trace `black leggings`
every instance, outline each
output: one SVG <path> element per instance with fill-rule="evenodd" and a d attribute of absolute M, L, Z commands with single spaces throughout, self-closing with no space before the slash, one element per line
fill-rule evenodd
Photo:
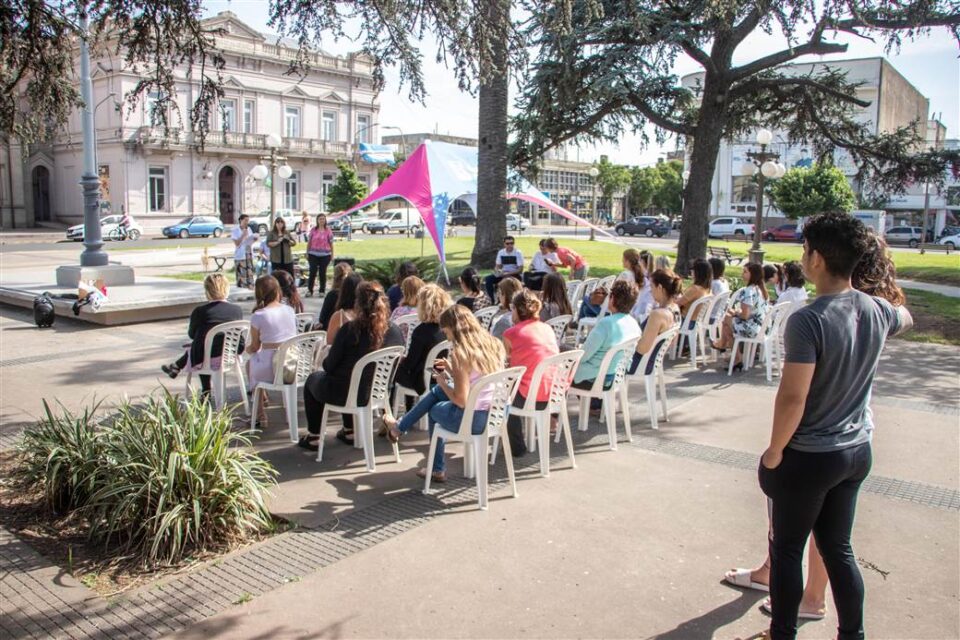
<path fill-rule="evenodd" d="M 308 285 L 307 290 L 312 294 L 314 290 L 314 286 L 317 276 L 319 276 L 319 292 L 323 294 L 326 290 L 326 271 L 332 259 L 332 255 L 319 256 L 308 254 L 307 256 L 309 267 Z"/>
<path fill-rule="evenodd" d="M 838 618 L 838 640 L 864 639 L 863 616 L 864 584 L 850 543 L 859 488 L 869 472 L 872 462 L 870 442 L 837 451 L 811 453 L 785 448 L 781 465 L 771 470 L 761 464 L 758 472 L 761 489 L 772 500 L 772 539 L 770 543 L 770 591 L 773 610 L 770 632 L 774 640 L 795 638 L 797 630 L 797 615 L 803 592 L 802 559 L 805 545 L 812 530 L 827 570 Z"/>
<path fill-rule="evenodd" d="M 292 276 L 294 276 L 294 263 L 279 263 L 271 262 L 272 271 L 284 270 L 288 272 Z"/>
<path fill-rule="evenodd" d="M 523 419 L 517 416 L 508 414 L 507 430 L 513 456 L 518 457 L 526 454 L 528 450 L 526 444 L 523 434 Z M 518 408 L 522 408 L 525 404 L 527 399 L 523 395 L 518 392 L 515 396 L 512 406 Z M 541 410 L 547 407 L 547 401 L 536 401 L 536 409 Z"/>
<path fill-rule="evenodd" d="M 211 376 L 201 374 L 197 376 L 200 378 L 202 396 L 205 398 L 209 398 L 211 391 Z M 187 351 L 184 351 L 183 355 L 175 361 L 175 365 L 182 370 L 188 365 L 188 355 Z"/>

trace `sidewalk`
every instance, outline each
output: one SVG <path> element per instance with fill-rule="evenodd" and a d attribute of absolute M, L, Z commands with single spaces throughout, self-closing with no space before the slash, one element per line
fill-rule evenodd
<path fill-rule="evenodd" d="M 960 297 L 960 287 L 923 282 L 903 279 L 898 279 L 897 282 L 903 289 L 914 289 L 924 291 L 931 292 L 950 297 Z"/>

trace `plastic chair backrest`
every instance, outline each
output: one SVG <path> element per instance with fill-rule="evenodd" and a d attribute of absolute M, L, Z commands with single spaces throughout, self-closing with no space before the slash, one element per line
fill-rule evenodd
<path fill-rule="evenodd" d="M 695 328 L 696 324 L 702 321 L 707 310 L 713 300 L 713 295 L 707 295 L 695 300 L 690 306 L 681 326 L 684 331 L 689 331 Z"/>
<path fill-rule="evenodd" d="M 212 357 L 213 344 L 217 336 L 222 336 L 223 344 L 221 356 L 221 369 L 225 369 L 226 367 L 235 363 L 237 359 L 240 341 L 246 339 L 250 326 L 249 321 L 242 320 L 218 324 L 207 332 L 204 343 L 204 363 L 209 363 Z"/>
<path fill-rule="evenodd" d="M 425 388 L 429 390 L 432 377 L 432 373 L 431 369 L 434 361 L 441 356 L 442 353 L 450 350 L 452 343 L 448 340 L 443 340 L 430 349 L 428 353 L 425 362 L 424 372 Z"/>
<path fill-rule="evenodd" d="M 598 375 L 591 389 L 592 393 L 599 394 L 606 388 L 605 379 L 612 373 L 614 377 L 610 388 L 615 388 L 622 384 L 636 348 L 639 336 L 622 342 L 612 346 L 601 362 Z M 613 365 L 613 360 L 618 353 L 622 354 L 617 363 Z"/>
<path fill-rule="evenodd" d="M 680 327 L 676 325 L 658 335 L 654 343 L 649 351 L 643 355 L 639 364 L 632 377 L 637 378 L 653 374 L 661 366 L 666 355 L 669 350 L 668 347 L 672 341 L 680 331 Z"/>
<path fill-rule="evenodd" d="M 557 316 L 545 322 L 554 330 L 556 335 L 558 344 L 561 344 L 565 335 L 567 329 L 574 316 L 567 314 L 563 315 Z"/>
<path fill-rule="evenodd" d="M 521 366 L 509 368 L 503 371 L 483 376 L 476 380 L 472 385 L 466 401 L 466 406 L 458 432 L 461 437 L 468 437 L 472 435 L 486 435 L 491 429 L 495 429 L 502 433 L 506 422 L 507 409 L 512 404 L 520 379 L 527 368 Z M 487 419 L 482 434 L 472 434 L 472 424 L 478 398 L 485 390 L 492 386 L 493 390 Z"/>
<path fill-rule="evenodd" d="M 579 293 L 579 297 L 578 299 L 581 303 L 583 298 L 590 295 L 600 284 L 600 279 L 596 278 L 588 278 L 583 281 L 582 285 L 582 289 Z"/>
<path fill-rule="evenodd" d="M 298 313 L 296 315 L 297 329 L 298 333 L 305 333 L 310 326 L 312 326 L 315 321 L 313 314 L 309 313 Z"/>
<path fill-rule="evenodd" d="M 533 373 L 528 395 L 525 401 L 523 409 L 529 412 L 536 410 L 536 400 L 545 376 L 550 376 L 548 403 L 547 410 L 552 413 L 558 412 L 562 404 L 566 402 L 567 391 L 572 384 L 574 374 L 584 353 L 582 350 L 571 350 L 546 358 L 539 363 Z"/>
<path fill-rule="evenodd" d="M 484 329 L 490 331 L 490 325 L 493 319 L 501 310 L 499 305 L 490 305 L 474 312 L 474 315 Z"/>
<path fill-rule="evenodd" d="M 705 312 L 704 316 L 707 322 L 706 326 L 711 327 L 716 325 L 722 322 L 723 316 L 728 308 L 731 295 L 731 291 L 726 291 L 714 296 L 710 305 Z"/>
<path fill-rule="evenodd" d="M 375 366 L 370 386 L 369 400 L 366 406 L 373 406 L 377 401 L 384 402 L 388 397 L 396 363 L 403 354 L 404 348 L 401 346 L 384 348 L 374 351 L 359 359 L 352 371 L 349 390 L 345 406 L 352 407 L 358 406 L 358 394 L 364 370 L 371 365 Z"/>
<path fill-rule="evenodd" d="M 783 324 L 793 310 L 794 302 L 783 302 L 775 305 L 767 312 L 764 323 L 764 331 L 763 335 L 768 336 L 781 333 Z"/>
<path fill-rule="evenodd" d="M 297 355 L 296 376 L 295 383 L 301 385 L 314 370 L 314 360 L 317 350 L 325 345 L 326 337 L 326 331 L 318 331 L 299 334 L 282 343 L 278 349 L 277 361 L 285 363 L 287 354 L 291 350 L 296 350 Z M 274 378 L 274 384 L 278 385 L 283 384 L 284 367 L 275 367 Z"/>
<path fill-rule="evenodd" d="M 403 335 L 405 344 L 404 349 L 405 354 L 409 348 L 412 337 L 413 331 L 420 323 L 419 315 L 415 313 L 411 313 L 400 316 L 392 321 L 400 330 Z"/>

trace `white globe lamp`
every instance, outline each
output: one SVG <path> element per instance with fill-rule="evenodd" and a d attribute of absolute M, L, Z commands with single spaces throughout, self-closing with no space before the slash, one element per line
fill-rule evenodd
<path fill-rule="evenodd" d="M 280 136 L 274 133 L 266 135 L 265 142 L 267 148 L 276 148 L 280 146 L 282 142 Z"/>
<path fill-rule="evenodd" d="M 262 180 L 266 178 L 268 174 L 268 170 L 266 166 L 262 164 L 258 164 L 250 171 L 249 175 L 256 180 Z"/>
<path fill-rule="evenodd" d="M 292 168 L 288 165 L 284 164 L 277 169 L 277 173 L 281 179 L 289 179 L 293 172 Z"/>
<path fill-rule="evenodd" d="M 757 170 L 757 167 L 751 162 L 744 162 L 741 166 L 741 176 L 753 176 Z"/>
<path fill-rule="evenodd" d="M 773 178 L 777 175 L 778 169 L 777 164 L 772 161 L 768 160 L 761 165 L 761 171 L 764 177 L 769 178 Z"/>
<path fill-rule="evenodd" d="M 777 162 L 777 172 L 775 177 L 778 178 L 782 178 L 785 174 L 787 169 L 783 163 Z"/>
<path fill-rule="evenodd" d="M 759 129 L 756 135 L 756 140 L 758 144 L 763 145 L 768 145 L 772 140 L 773 135 L 771 131 L 767 129 Z"/>

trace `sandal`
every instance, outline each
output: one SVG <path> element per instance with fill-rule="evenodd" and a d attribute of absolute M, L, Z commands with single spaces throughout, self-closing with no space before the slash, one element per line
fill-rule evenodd
<path fill-rule="evenodd" d="M 728 570 L 724 575 L 724 581 L 731 585 L 743 588 L 756 590 L 764 592 L 769 592 L 769 585 L 753 581 L 751 579 L 752 570 L 740 568 Z"/>
<path fill-rule="evenodd" d="M 311 434 L 306 436 L 302 436 L 297 442 L 297 446 L 306 449 L 310 451 L 318 451 L 319 447 L 318 445 L 319 437 Z"/>
<path fill-rule="evenodd" d="M 445 472 L 433 472 L 431 478 L 431 482 L 441 483 L 445 483 L 446 479 Z M 420 468 L 416 470 L 416 474 L 419 478 L 426 479 L 426 468 Z"/>
<path fill-rule="evenodd" d="M 335 435 L 336 439 L 343 443 L 351 446 L 354 445 L 353 431 L 348 432 L 342 427 Z"/>
<path fill-rule="evenodd" d="M 797 618 L 807 620 L 823 620 L 826 614 L 826 609 L 825 607 L 812 612 L 805 612 L 798 609 Z M 771 597 L 766 597 L 761 605 L 761 609 L 772 616 L 772 610 Z"/>

